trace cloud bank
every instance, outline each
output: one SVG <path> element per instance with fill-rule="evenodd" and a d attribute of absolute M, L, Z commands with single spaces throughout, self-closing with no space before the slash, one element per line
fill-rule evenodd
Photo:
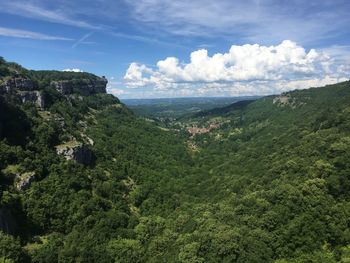
<path fill-rule="evenodd" d="M 84 72 L 80 69 L 76 68 L 68 69 L 70 68 L 66 69 L 65 69 L 61 71 L 68 72 Z"/>
<path fill-rule="evenodd" d="M 346 79 L 346 65 L 341 65 L 324 52 L 319 52 L 314 49 L 308 51 L 288 39 L 275 46 L 262 46 L 257 44 L 233 45 L 227 53 L 216 53 L 210 57 L 207 50 L 203 49 L 192 52 L 188 63 L 181 62 L 175 57 L 169 57 L 156 63 L 156 67 L 152 68 L 143 64 L 131 63 L 124 76 L 124 80 L 128 88 L 141 88 L 152 89 L 161 93 L 177 90 L 178 92 L 190 95 L 213 95 L 217 94 L 228 95 L 263 95 L 282 92 L 293 89 L 306 88 L 312 86 L 318 86 L 338 82 Z"/>

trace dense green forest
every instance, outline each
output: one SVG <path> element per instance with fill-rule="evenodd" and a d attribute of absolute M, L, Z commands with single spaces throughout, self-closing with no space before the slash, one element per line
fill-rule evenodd
<path fill-rule="evenodd" d="M 64 95 L 46 86 L 52 80 L 98 78 L 90 74 L 43 71 L 38 72 L 28 71 L 16 64 L 0 60 L 0 76 L 1 80 L 22 75 L 42 85 L 36 86 L 44 92 L 48 102 L 44 110 L 32 103 L 22 102 L 7 94 L 0 95 L 0 228 L 0 262 L 230 262 L 249 263 L 350 262 L 350 82 L 281 94 L 187 116 L 164 126 L 137 116 L 116 98 L 106 93 L 83 96 L 76 94 Z M 83 144 L 92 156 L 87 163 L 68 159 L 58 153 L 58 149 Z M 19 180 L 33 178 L 28 188 L 19 188 Z M 204 132 L 190 134 L 188 127 L 209 128 Z"/>

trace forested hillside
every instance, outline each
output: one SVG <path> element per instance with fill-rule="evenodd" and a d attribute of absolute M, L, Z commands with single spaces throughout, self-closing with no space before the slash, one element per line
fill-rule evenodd
<path fill-rule="evenodd" d="M 193 114 L 212 109 L 227 106 L 235 102 L 246 100 L 253 100 L 259 97 L 253 96 L 247 97 L 214 97 L 172 98 L 144 99 L 123 99 L 122 102 L 129 108 L 137 114 L 137 115 L 149 118 L 166 120 L 164 119 L 172 119 Z"/>
<path fill-rule="evenodd" d="M 106 94 L 102 86 L 105 80 L 88 73 L 38 72 L 28 71 L 17 65 L 1 60 L 0 71 L 0 226 L 0 262 L 250 262 L 350 262 L 350 82 L 267 97 L 193 115 L 179 120 L 165 129 L 136 115 L 112 95 Z M 189 128 L 197 127 L 200 132 L 189 133 Z"/>

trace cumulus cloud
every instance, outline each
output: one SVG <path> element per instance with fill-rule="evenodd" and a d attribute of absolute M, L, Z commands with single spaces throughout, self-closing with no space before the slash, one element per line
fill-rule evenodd
<path fill-rule="evenodd" d="M 335 61 L 324 52 L 319 52 L 313 49 L 307 51 L 302 47 L 291 41 L 287 40 L 275 46 L 261 46 L 257 44 L 252 45 L 248 44 L 240 46 L 233 45 L 227 53 L 216 53 L 210 57 L 207 50 L 203 49 L 192 52 L 188 63 L 181 63 L 177 57 L 171 57 L 158 61 L 154 69 L 138 63 L 131 63 L 124 77 L 125 82 L 129 88 L 138 88 L 153 87 L 156 91 L 177 90 L 186 91 L 202 95 L 209 94 L 213 92 L 230 95 L 269 94 L 294 89 L 327 84 L 346 79 L 344 73 L 348 67 L 344 65 L 336 65 Z"/>
<path fill-rule="evenodd" d="M 134 88 L 143 87 L 149 84 L 155 84 L 157 80 L 151 75 L 156 74 L 153 70 L 149 68 L 144 65 L 133 62 L 134 63 L 131 63 L 124 77 L 124 79 L 127 83 L 129 88 Z M 144 75 L 149 75 L 149 77 L 148 78 Z"/>
<path fill-rule="evenodd" d="M 130 93 L 128 89 L 124 87 L 122 82 L 115 79 L 115 77 L 110 77 L 107 86 L 107 91 L 109 94 L 113 94 L 114 96 L 123 97 L 128 96 Z"/>
<path fill-rule="evenodd" d="M 66 69 L 65 69 L 61 71 L 68 72 L 84 72 L 80 69 L 76 68 L 68 69 L 70 68 Z"/>
<path fill-rule="evenodd" d="M 128 92 L 122 89 L 109 87 L 108 86 L 107 90 L 109 94 L 113 94 L 115 96 L 122 96 L 130 93 L 128 93 Z"/>

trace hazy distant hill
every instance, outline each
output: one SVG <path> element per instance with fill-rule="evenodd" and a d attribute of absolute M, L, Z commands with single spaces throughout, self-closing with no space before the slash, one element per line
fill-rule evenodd
<path fill-rule="evenodd" d="M 182 115 L 198 112 L 228 105 L 240 100 L 246 100 L 255 99 L 259 97 L 196 97 L 194 98 L 173 98 L 151 99 L 123 99 L 122 102 L 124 103 L 136 113 L 143 116 L 152 117 L 178 117 Z"/>
<path fill-rule="evenodd" d="M 213 109 L 205 110 L 199 112 L 193 115 L 196 117 L 202 117 L 206 116 L 219 115 L 217 116 L 228 114 L 233 111 L 238 110 L 243 110 L 251 103 L 255 101 L 255 99 L 249 99 L 245 100 L 240 100 L 231 104 L 227 106 L 214 108 Z"/>

